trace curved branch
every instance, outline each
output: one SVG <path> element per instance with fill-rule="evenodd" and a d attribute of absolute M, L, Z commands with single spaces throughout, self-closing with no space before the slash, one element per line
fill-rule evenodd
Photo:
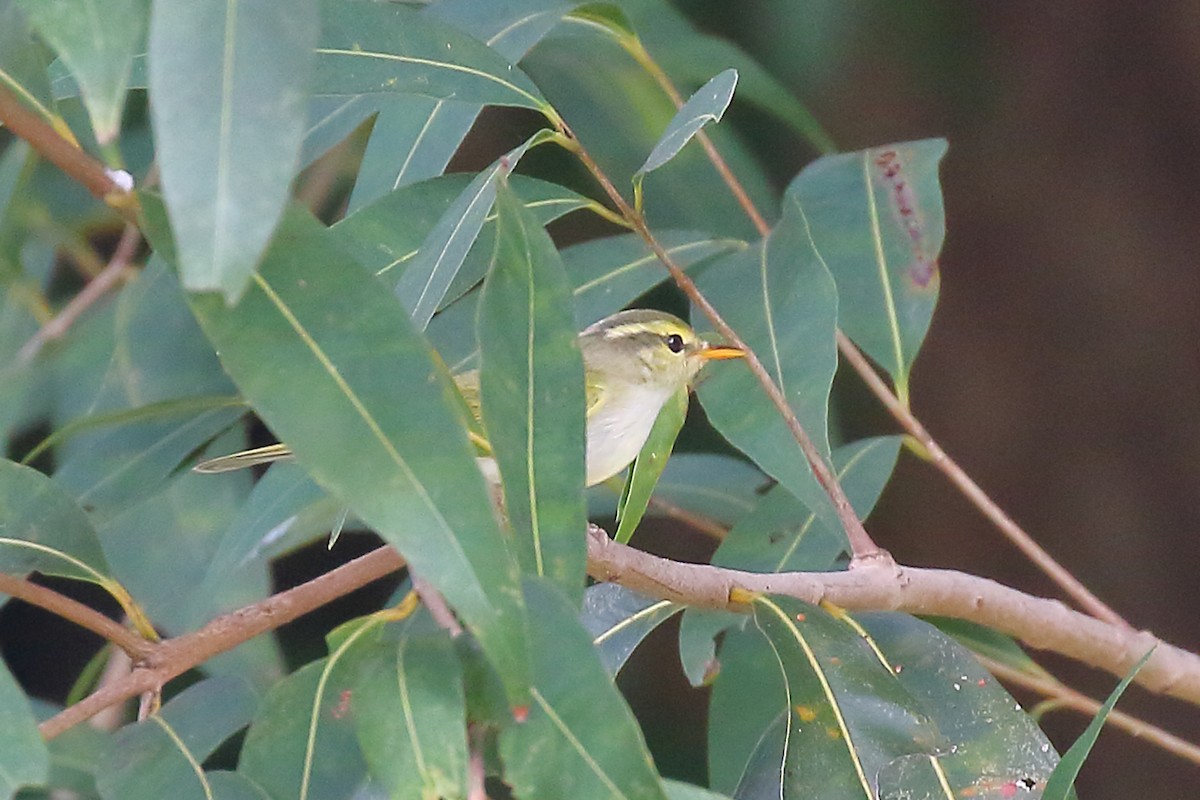
<path fill-rule="evenodd" d="M 594 532 L 588 538 L 588 571 L 594 579 L 614 582 L 653 596 L 695 606 L 745 611 L 745 606 L 730 599 L 734 590 L 785 595 L 815 604 L 828 602 L 851 611 L 901 611 L 913 614 L 946 616 L 973 621 L 1012 636 L 1032 647 L 1056 652 L 1121 677 L 1152 647 L 1158 648 L 1135 680 L 1151 690 L 1200 705 L 1200 656 L 1159 640 L 1150 633 L 1112 624 L 1071 609 L 1060 601 L 1036 597 L 987 579 L 949 570 L 915 568 L 873 563 L 845 572 L 763 574 L 671 561 L 619 544 Z"/>
<path fill-rule="evenodd" d="M 65 709 L 39 726 L 40 733 L 48 741 L 106 708 L 148 691 L 156 691 L 176 676 L 258 635 L 277 628 L 342 596 L 403 567 L 405 560 L 391 547 L 381 547 L 305 583 L 213 620 L 195 632 L 154 644 L 136 661 L 134 670 L 122 679 L 102 688 L 78 703 Z"/>
<path fill-rule="evenodd" d="M 0 573 L 0 592 L 46 610 L 94 633 L 117 646 L 135 659 L 146 656 L 153 651 L 155 644 L 140 637 L 132 631 L 92 608 L 53 590 L 16 576 Z"/>

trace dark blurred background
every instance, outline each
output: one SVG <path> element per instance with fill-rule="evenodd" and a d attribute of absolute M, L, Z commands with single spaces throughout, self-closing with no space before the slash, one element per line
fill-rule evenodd
<path fill-rule="evenodd" d="M 1199 649 L 1197 573 L 1200 569 L 1200 401 L 1200 3 L 1137 4 L 1118 2 L 999 3 L 746 0 L 736 3 L 676 1 L 701 28 L 737 40 L 797 93 L 844 150 L 940 135 L 951 143 L 942 171 L 947 219 L 941 299 L 913 376 L 913 408 L 936 438 L 997 501 L 1071 571 L 1130 621 L 1192 651 Z M 1054 589 L 932 469 L 906 456 L 868 527 L 903 563 L 961 568 L 1043 595 Z M 1102 737 L 1077 787 L 1084 798 L 1120 798 L 1152 796 L 1195 797 L 1197 768 L 1111 730 Z M 1200 739 L 1198 710 L 1134 689 L 1122 704 L 1194 740 Z M 1071 683 L 1103 698 L 1114 680 L 1052 659 L 1044 662 Z M 1062 711 L 1044 724 L 1062 750 L 1087 721 Z"/>

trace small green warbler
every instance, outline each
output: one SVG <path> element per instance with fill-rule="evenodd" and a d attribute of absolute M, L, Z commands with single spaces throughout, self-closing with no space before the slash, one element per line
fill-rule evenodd
<path fill-rule="evenodd" d="M 596 485 L 626 468 L 639 453 L 664 403 L 682 387 L 687 386 L 708 361 L 743 357 L 744 352 L 738 348 L 704 342 L 682 319 L 658 310 L 634 309 L 616 313 L 591 325 L 578 335 L 586 381 L 586 486 Z M 285 444 L 274 444 L 207 460 L 192 468 L 199 473 L 217 473 L 280 460 L 293 455 Z M 455 376 L 455 382 L 475 417 L 479 417 L 479 372 L 474 370 Z M 485 474 L 494 474 L 494 462 L 485 468 Z"/>

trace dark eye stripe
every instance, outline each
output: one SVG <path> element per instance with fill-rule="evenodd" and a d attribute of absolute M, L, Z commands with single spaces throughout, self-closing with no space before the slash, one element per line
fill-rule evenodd
<path fill-rule="evenodd" d="M 678 334 L 670 334 L 664 337 L 664 341 L 669 350 L 674 353 L 679 353 L 683 351 L 685 346 L 683 338 Z"/>

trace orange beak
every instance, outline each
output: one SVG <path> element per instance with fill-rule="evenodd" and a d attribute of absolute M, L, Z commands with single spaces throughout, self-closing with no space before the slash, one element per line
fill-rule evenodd
<path fill-rule="evenodd" d="M 699 357 L 705 360 L 725 360 L 745 357 L 745 352 L 739 348 L 727 345 L 710 345 L 698 353 Z"/>

